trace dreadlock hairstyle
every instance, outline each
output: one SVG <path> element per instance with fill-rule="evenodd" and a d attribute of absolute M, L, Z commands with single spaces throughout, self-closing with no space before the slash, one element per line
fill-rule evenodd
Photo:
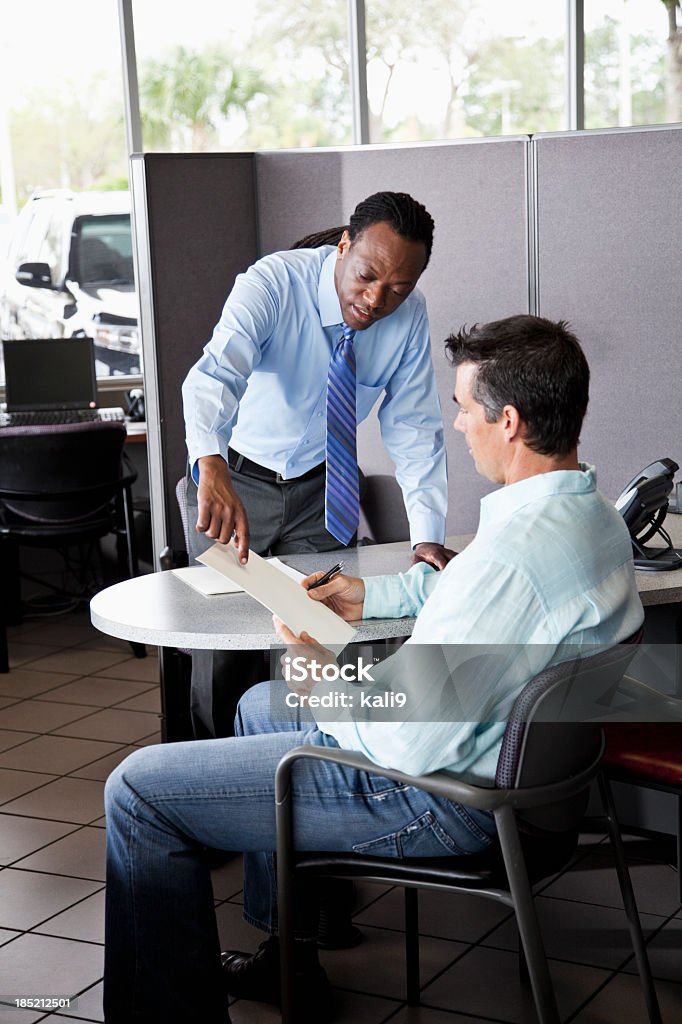
<path fill-rule="evenodd" d="M 350 219 L 349 234 L 352 241 L 368 227 L 375 223 L 387 222 L 398 235 L 411 241 L 424 243 L 426 251 L 426 266 L 431 254 L 433 239 L 434 223 L 431 216 L 423 205 L 412 198 L 408 193 L 376 192 L 358 204 Z"/>
<path fill-rule="evenodd" d="M 291 246 L 291 249 L 306 248 L 317 248 L 326 245 L 338 245 L 343 235 L 344 231 L 348 230 L 348 225 L 331 228 L 307 235 L 296 242 Z"/>
<path fill-rule="evenodd" d="M 346 229 L 352 242 L 366 229 L 374 224 L 385 222 L 400 236 L 412 241 L 424 244 L 426 251 L 425 267 L 429 261 L 433 243 L 434 221 L 424 206 L 412 198 L 409 194 L 384 191 L 375 193 L 359 203 L 351 216 L 349 225 L 326 229 L 306 236 L 295 243 L 291 248 L 315 248 L 324 245 L 337 245 Z"/>

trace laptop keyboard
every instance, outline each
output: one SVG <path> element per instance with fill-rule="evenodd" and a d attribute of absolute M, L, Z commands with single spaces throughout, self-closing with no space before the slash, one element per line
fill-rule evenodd
<path fill-rule="evenodd" d="M 77 410 L 57 410 L 41 411 L 35 410 L 0 414 L 0 426 L 22 426 L 68 424 L 87 422 L 106 421 L 125 422 L 125 415 L 122 408 L 112 407 L 108 408 Z"/>

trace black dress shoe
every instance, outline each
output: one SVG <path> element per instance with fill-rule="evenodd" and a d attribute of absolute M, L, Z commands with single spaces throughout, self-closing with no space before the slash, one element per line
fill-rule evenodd
<path fill-rule="evenodd" d="M 256 953 L 252 954 L 239 951 L 226 951 L 221 954 L 221 963 L 227 990 L 232 997 L 271 1003 L 279 1005 L 280 996 L 279 955 L 278 944 L 269 939 L 260 944 Z"/>
<path fill-rule="evenodd" d="M 221 954 L 221 964 L 228 994 L 235 998 L 271 1003 L 280 1006 L 279 943 L 275 936 L 260 944 L 256 953 L 250 954 L 238 951 L 226 951 Z M 326 973 L 317 960 L 315 946 L 306 942 L 304 952 L 297 942 L 296 955 L 295 990 L 297 1009 L 297 1019 L 304 1024 L 319 1024 L 332 1018 L 332 993 Z"/>

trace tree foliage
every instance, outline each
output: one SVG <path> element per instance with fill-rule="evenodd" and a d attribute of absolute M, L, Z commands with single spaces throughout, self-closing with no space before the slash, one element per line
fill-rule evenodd
<path fill-rule="evenodd" d="M 258 18 L 254 18 L 252 35 L 238 51 L 229 42 L 194 50 L 180 44 L 156 59 L 139 62 L 144 149 L 195 151 L 341 145 L 352 139 L 347 0 L 258 0 Z M 367 59 L 372 88 L 371 141 L 445 138 L 545 131 L 564 128 L 564 40 L 493 34 L 481 21 L 482 6 L 461 0 L 374 0 L 367 4 Z M 70 87 L 22 95 L 10 113 L 16 175 L 20 201 L 35 187 L 64 186 L 90 189 L 126 180 L 127 164 L 119 80 L 111 70 L 86 83 L 75 69 Z M 682 0 L 650 0 L 653 16 L 651 32 L 630 39 L 633 123 L 682 121 Z M 607 17 L 586 39 L 586 103 L 589 127 L 605 127 L 618 123 L 619 56 L 617 20 Z"/>
<path fill-rule="evenodd" d="M 666 73 L 665 80 L 666 110 L 666 120 L 672 122 L 682 122 L 682 0 L 661 0 L 667 12 L 668 33 L 666 44 Z"/>
<path fill-rule="evenodd" d="M 225 49 L 217 46 L 198 52 L 179 45 L 161 60 L 149 60 L 143 67 L 140 79 L 140 103 L 144 148 L 185 149 L 196 152 L 207 151 L 215 145 L 220 121 L 235 111 L 246 111 L 256 96 L 268 88 L 255 69 L 241 63 Z"/>
<path fill-rule="evenodd" d="M 83 90 L 75 85 L 59 94 L 47 89 L 36 90 L 25 100 L 20 109 L 12 111 L 10 126 L 13 141 L 14 171 L 17 184 L 17 198 L 20 204 L 37 188 L 68 187 L 78 190 L 104 187 L 125 177 L 127 162 L 122 110 L 112 97 L 93 106 L 93 98 L 101 89 L 103 82 L 99 79 L 89 83 L 89 89 Z"/>

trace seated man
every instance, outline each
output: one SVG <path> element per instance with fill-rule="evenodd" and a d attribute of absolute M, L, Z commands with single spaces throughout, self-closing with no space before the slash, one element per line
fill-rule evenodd
<path fill-rule="evenodd" d="M 596 490 L 594 469 L 577 462 L 577 443 L 588 399 L 589 370 L 578 341 L 564 326 L 531 316 L 517 316 L 452 336 L 446 344 L 456 368 L 457 429 L 462 432 L 479 472 L 503 487 L 482 499 L 480 527 L 474 541 L 439 574 L 422 562 L 403 575 L 362 580 L 340 576 L 310 593 L 348 618 L 417 615 L 412 639 L 380 667 L 384 680 L 422 645 L 518 645 L 524 656 L 502 663 L 498 678 L 488 681 L 486 716 L 475 721 L 318 721 L 271 721 L 269 684 L 259 684 L 241 700 L 234 738 L 147 747 L 129 756 L 109 778 L 106 794 L 108 854 L 105 989 L 106 1024 L 226 1023 L 228 994 L 277 1001 L 277 938 L 270 937 L 255 955 L 227 953 L 222 971 L 209 868 L 203 857 L 203 846 L 245 851 L 245 918 L 276 936 L 274 772 L 281 755 L 300 744 L 359 749 L 377 764 L 417 773 L 446 769 L 491 783 L 499 750 L 505 709 L 532 675 L 575 654 L 577 644 L 613 645 L 635 633 L 644 618 L 635 583 L 628 532 L 619 514 Z M 355 850 L 400 856 L 463 854 L 482 850 L 496 839 L 492 816 L 365 773 L 326 763 L 303 761 L 296 767 L 296 845 L 301 850 Z M 311 901 L 302 898 L 297 960 L 306 1019 L 323 1020 L 329 1013 L 329 988 L 313 942 L 317 920 L 304 920 Z M 285 643 L 315 643 L 306 635 L 297 638 L 281 623 L 278 632 Z"/>

